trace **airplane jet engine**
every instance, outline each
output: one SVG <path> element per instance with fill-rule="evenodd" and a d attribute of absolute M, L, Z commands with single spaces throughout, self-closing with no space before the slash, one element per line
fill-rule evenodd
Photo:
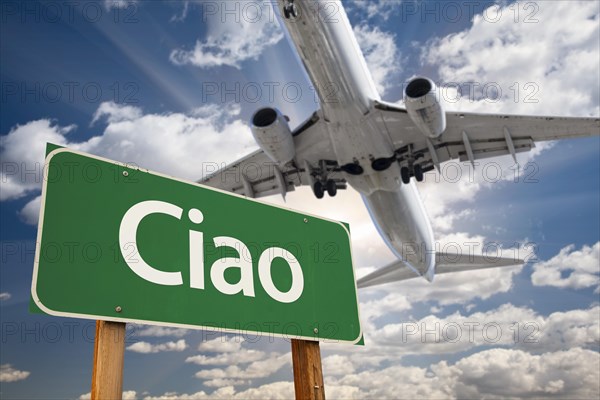
<path fill-rule="evenodd" d="M 419 77 L 411 80 L 406 87 L 404 95 L 406 109 L 413 122 L 423 134 L 431 138 L 437 138 L 446 130 L 446 116 L 441 103 L 439 101 L 437 87 L 430 79 Z"/>
<path fill-rule="evenodd" d="M 292 132 L 289 126 L 287 119 L 277 109 L 271 108 L 261 108 L 253 116 L 251 130 L 254 138 L 259 146 L 271 160 L 281 165 L 287 164 L 288 162 L 292 161 L 295 156 L 295 149 Z"/>

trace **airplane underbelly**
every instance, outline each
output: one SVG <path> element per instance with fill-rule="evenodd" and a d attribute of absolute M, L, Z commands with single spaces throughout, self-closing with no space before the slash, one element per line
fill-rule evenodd
<path fill-rule="evenodd" d="M 345 178 L 352 187 L 363 194 L 369 194 L 379 190 L 392 191 L 398 190 L 401 185 L 400 170 L 399 164 L 394 162 L 385 171 L 377 171 L 372 168 L 373 161 L 382 158 L 390 158 L 394 156 L 394 147 L 388 135 L 380 130 L 371 115 L 359 116 L 347 114 L 338 116 L 343 123 L 328 123 L 330 140 L 333 146 L 337 161 L 340 166 L 351 164 L 360 166 L 364 172 L 359 175 L 345 174 Z"/>
<path fill-rule="evenodd" d="M 419 274 L 428 277 L 433 275 L 435 263 L 435 247 L 432 229 L 414 184 L 402 185 L 397 191 L 377 191 L 367 195 L 363 195 L 363 199 L 368 209 L 372 219 L 389 248 L 393 251 L 395 255 L 403 260 Z"/>

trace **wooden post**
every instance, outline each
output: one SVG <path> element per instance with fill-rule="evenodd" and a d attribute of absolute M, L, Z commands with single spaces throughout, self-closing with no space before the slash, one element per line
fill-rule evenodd
<path fill-rule="evenodd" d="M 92 378 L 91 396 L 92 400 L 117 399 L 122 399 L 122 389 L 126 324 L 119 322 L 102 321 L 98 320 L 96 323 L 96 331 L 94 353 L 94 362 Z"/>
<path fill-rule="evenodd" d="M 319 341 L 310 341 L 293 339 L 291 344 L 293 364 L 295 395 L 297 400 L 324 400 L 325 396 L 321 361 Z"/>

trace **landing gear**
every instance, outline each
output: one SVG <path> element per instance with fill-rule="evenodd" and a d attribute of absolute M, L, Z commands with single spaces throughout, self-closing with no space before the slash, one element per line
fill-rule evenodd
<path fill-rule="evenodd" d="M 401 173 L 401 178 L 403 183 L 405 184 L 409 184 L 411 176 L 410 171 L 408 167 L 402 167 L 400 171 Z"/>
<path fill-rule="evenodd" d="M 326 185 L 327 193 L 328 193 L 330 197 L 335 197 L 337 193 L 337 186 L 336 182 L 332 180 L 328 180 Z"/>
<path fill-rule="evenodd" d="M 324 196 L 324 189 L 323 184 L 319 181 L 318 181 L 314 183 L 313 187 L 313 191 L 317 199 L 322 199 Z"/>
<path fill-rule="evenodd" d="M 418 164 L 414 166 L 414 175 L 417 182 L 422 182 L 424 179 L 424 174 L 421 165 Z"/>
<path fill-rule="evenodd" d="M 402 167 L 400 171 L 401 173 L 401 178 L 403 183 L 405 184 L 409 184 L 410 182 L 411 176 L 414 176 L 417 182 L 422 182 L 424 179 L 424 174 L 422 166 L 419 164 L 412 166 L 412 174 L 410 168 L 406 166 Z"/>
<path fill-rule="evenodd" d="M 283 9 L 285 19 L 290 19 L 290 17 L 296 18 L 298 16 L 298 12 L 293 0 L 289 0 L 291 1 L 286 5 L 285 5 Z"/>
<path fill-rule="evenodd" d="M 317 167 L 311 166 L 309 162 L 305 160 L 305 172 L 308 176 L 308 180 L 312 188 L 314 194 L 317 199 L 323 199 L 326 193 L 331 197 L 336 197 L 338 190 L 346 189 L 347 185 L 346 181 L 339 174 L 341 169 L 336 161 L 328 160 L 320 160 Z"/>
<path fill-rule="evenodd" d="M 331 197 L 335 197 L 337 194 L 337 184 L 334 180 L 329 180 L 324 184 L 319 181 L 315 182 L 313 186 L 313 192 L 316 198 L 320 199 L 324 198 L 325 192 Z"/>

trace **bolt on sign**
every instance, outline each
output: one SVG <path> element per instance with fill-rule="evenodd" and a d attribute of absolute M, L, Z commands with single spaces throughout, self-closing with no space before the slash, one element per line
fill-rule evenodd
<path fill-rule="evenodd" d="M 48 147 L 32 287 L 32 308 L 50 315 L 248 333 L 337 342 L 358 343 L 362 337 L 348 229 L 344 224 L 278 207 L 65 148 Z"/>

